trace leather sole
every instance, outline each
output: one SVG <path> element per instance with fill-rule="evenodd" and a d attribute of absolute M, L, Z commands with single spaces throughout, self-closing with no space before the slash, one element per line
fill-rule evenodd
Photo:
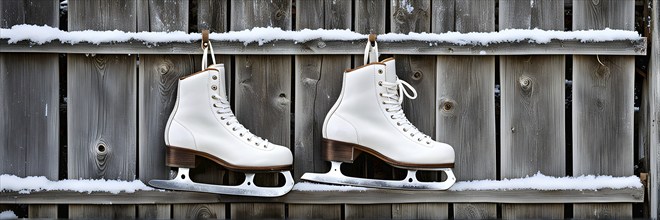
<path fill-rule="evenodd" d="M 270 166 L 258 167 L 242 166 L 231 164 L 219 158 L 207 153 L 190 149 L 172 146 L 166 146 L 166 165 L 171 167 L 192 168 L 196 168 L 196 162 L 195 157 L 200 156 L 206 158 L 228 169 L 228 170 L 245 172 L 243 171 L 262 172 L 276 172 L 288 170 L 291 170 L 292 166 L 291 165 L 279 166 Z"/>

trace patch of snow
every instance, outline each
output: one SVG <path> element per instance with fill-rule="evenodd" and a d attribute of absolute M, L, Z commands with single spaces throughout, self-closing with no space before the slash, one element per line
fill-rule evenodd
<path fill-rule="evenodd" d="M 336 185 L 324 184 L 305 182 L 300 182 L 295 184 L 292 190 L 299 191 L 335 191 L 340 192 L 359 191 L 363 191 L 370 190 L 370 188 L 360 187 L 350 186 Z"/>
<path fill-rule="evenodd" d="M 469 33 L 449 32 L 440 34 L 430 33 L 410 33 L 406 34 L 390 33 L 377 36 L 377 40 L 383 42 L 419 41 L 428 42 L 444 42 L 459 45 L 481 45 L 485 46 L 496 43 L 505 43 L 524 42 L 540 44 L 548 43 L 552 40 L 576 40 L 582 42 L 600 42 L 620 40 L 637 40 L 641 39 L 640 35 L 634 31 L 605 29 L 601 30 L 575 31 L 549 31 L 537 29 L 530 30 L 526 29 L 509 29 L 496 32 L 484 33 L 478 32 Z M 89 30 L 68 32 L 47 26 L 27 25 L 16 25 L 8 29 L 0 29 L 0 39 L 8 39 L 8 43 L 14 43 L 27 40 L 37 44 L 42 44 L 57 40 L 61 42 L 70 44 L 85 43 L 99 44 L 104 43 L 135 41 L 141 41 L 147 44 L 154 44 L 176 42 L 190 43 L 201 39 L 201 33 L 187 33 L 179 31 L 171 32 L 125 32 L 117 30 L 111 31 L 93 31 Z M 241 31 L 232 31 L 224 33 L 210 33 L 209 38 L 214 41 L 242 42 L 246 45 L 255 42 L 260 45 L 279 40 L 293 41 L 297 43 L 320 39 L 326 41 L 351 41 L 367 39 L 368 35 L 358 33 L 347 30 L 304 29 L 299 31 L 285 31 L 280 28 L 266 27 L 258 27 Z"/>
<path fill-rule="evenodd" d="M 407 12 L 410 14 L 414 11 L 414 7 L 412 6 L 411 2 L 410 2 L 407 0 L 403 0 L 402 2 L 402 6 L 404 6 Z"/>
<path fill-rule="evenodd" d="M 2 174 L 0 177 L 0 191 L 13 191 L 26 194 L 37 191 L 72 191 L 84 193 L 101 192 L 107 192 L 117 194 L 121 192 L 132 193 L 139 190 L 146 191 L 157 190 L 148 186 L 139 180 L 130 181 L 114 180 L 106 180 L 102 179 L 94 180 L 85 179 L 73 180 L 66 180 L 52 181 L 43 176 L 31 176 L 23 178 L 14 175 Z"/>
<path fill-rule="evenodd" d="M 472 190 L 476 191 L 487 190 L 540 190 L 544 191 L 559 190 L 589 190 L 612 189 L 637 188 L 641 188 L 642 184 L 640 180 L 637 176 L 622 177 L 602 176 L 596 176 L 592 175 L 575 177 L 554 177 L 544 175 L 539 172 L 530 177 L 512 179 L 496 180 L 486 180 L 464 181 L 458 182 L 449 189 L 451 191 L 461 191 Z"/>
<path fill-rule="evenodd" d="M 488 53 L 486 51 L 482 50 L 478 53 L 481 55 L 485 55 Z"/>
<path fill-rule="evenodd" d="M 18 219 L 18 216 L 15 215 L 13 211 L 9 210 L 4 211 L 0 212 L 0 219 Z"/>

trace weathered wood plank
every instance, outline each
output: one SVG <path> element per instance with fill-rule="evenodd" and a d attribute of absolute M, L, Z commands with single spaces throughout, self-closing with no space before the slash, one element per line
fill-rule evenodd
<path fill-rule="evenodd" d="M 573 121 L 573 175 L 602 174 L 618 176 L 627 176 L 633 174 L 633 148 L 634 138 L 633 134 L 634 70 L 635 62 L 633 57 L 611 56 L 573 56 L 573 106 L 572 115 Z M 581 1 L 573 0 L 573 30 L 598 29 L 611 28 L 615 29 L 634 30 L 634 0 L 622 0 Z M 608 205 L 594 204 L 575 204 L 574 209 L 574 218 L 589 218 L 608 217 L 608 213 L 617 213 L 616 217 L 632 217 L 632 204 L 612 204 Z"/>
<path fill-rule="evenodd" d="M 161 204 L 157 205 L 137 205 L 137 218 L 144 219 L 169 219 L 171 216 L 171 205 L 167 204 Z"/>
<path fill-rule="evenodd" d="M 392 219 L 392 204 L 368 204 L 362 205 L 346 204 L 344 210 L 344 219 Z"/>
<path fill-rule="evenodd" d="M 458 180 L 491 179 L 496 179 L 495 108 L 494 104 L 495 56 L 438 56 L 436 60 L 436 89 L 435 104 L 436 140 L 450 144 L 455 149 L 455 165 L 454 172 Z M 439 0 L 434 0 L 433 14 L 439 16 L 434 20 L 433 33 L 452 31 L 467 33 L 476 31 L 487 32 L 495 30 L 495 1 Z M 494 204 L 478 204 L 484 209 L 475 209 L 471 206 L 464 204 L 453 204 L 454 216 L 478 216 L 488 218 L 496 218 L 489 212 L 476 214 L 471 212 L 496 209 Z"/>
<path fill-rule="evenodd" d="M 135 205 L 69 205 L 69 214 L 68 218 L 73 219 L 105 218 L 120 219 L 135 218 L 136 216 Z"/>
<path fill-rule="evenodd" d="M 660 133 L 660 30 L 659 22 L 653 22 L 652 33 L 652 43 L 653 47 L 650 62 L 650 68 L 649 75 L 647 79 L 649 84 L 649 93 L 643 95 L 647 95 L 649 100 L 648 118 L 649 144 L 649 152 L 648 156 L 650 159 L 650 180 L 649 184 L 650 190 L 649 206 L 650 210 L 650 217 L 660 218 Z M 653 0 L 653 11 L 652 16 L 654 21 L 660 21 L 660 4 L 658 0 Z"/>
<path fill-rule="evenodd" d="M 215 204 L 185 204 L 173 205 L 172 212 L 172 217 L 175 219 L 205 219 L 212 218 L 221 219 L 225 219 L 229 216 L 226 215 L 226 205 L 223 203 L 219 203 Z"/>
<path fill-rule="evenodd" d="M 235 56 L 235 111 L 238 121 L 256 135 L 266 139 L 275 144 L 291 147 L 291 102 L 293 98 L 291 86 L 292 82 L 292 56 Z M 287 30 L 292 30 L 292 0 L 274 0 L 266 3 L 256 0 L 232 0 L 231 5 L 232 18 L 251 18 L 249 19 L 230 19 L 230 29 L 234 31 L 266 26 L 277 27 Z M 230 204 L 231 218 L 285 218 L 285 204 L 243 203 Z M 278 175 L 267 175 L 263 174 L 259 181 L 271 183 L 277 183 Z"/>
<path fill-rule="evenodd" d="M 388 42 L 379 42 L 379 50 L 381 54 L 420 55 L 525 55 L 561 55 L 568 54 L 591 55 L 646 55 L 646 37 L 638 40 L 629 40 L 602 42 L 594 42 L 562 41 L 554 40 L 546 44 L 531 44 L 525 41 L 513 43 L 497 43 L 486 46 L 474 45 L 457 45 L 441 42 L 431 43 L 420 41 Z M 8 44 L 6 39 L 0 39 L 0 53 L 20 52 L 25 53 L 63 53 L 94 54 L 202 54 L 198 43 L 162 43 L 157 45 L 149 45 L 139 41 L 135 41 L 120 43 L 106 43 L 98 45 L 85 43 L 76 44 L 72 45 L 55 41 L 39 45 L 35 45 L 24 41 Z M 303 43 L 291 41 L 275 41 L 261 46 L 256 43 L 245 45 L 240 42 L 213 42 L 214 47 L 223 48 L 216 50 L 216 54 L 229 55 L 357 55 L 363 54 L 365 41 L 328 41 L 312 40 Z M 360 59 L 354 63 L 362 63 L 362 56 L 355 56 Z"/>
<path fill-rule="evenodd" d="M 359 33 L 368 34 L 381 34 L 385 33 L 386 11 L 386 5 L 387 1 L 377 0 L 356 0 L 354 5 L 355 13 L 355 20 L 353 21 L 354 27 L 354 31 Z"/>
<path fill-rule="evenodd" d="M 166 124 L 176 100 L 177 87 L 179 78 L 192 73 L 201 68 L 190 55 L 140 55 L 138 82 L 138 98 L 139 102 L 138 123 L 138 160 L 139 178 L 145 182 L 154 179 L 169 179 L 170 168 L 165 165 L 165 144 L 163 136 Z M 153 0 L 139 0 L 138 5 L 138 31 L 179 31 L 188 32 L 188 2 L 180 0 L 157 1 Z"/>
<path fill-rule="evenodd" d="M 500 178 L 519 178 L 541 172 L 547 175 L 558 176 L 565 176 L 566 172 L 565 151 L 566 144 L 565 125 L 565 110 L 564 106 L 565 92 L 565 56 L 500 56 L 501 105 L 501 123 Z M 503 30 L 512 28 L 525 29 L 539 28 L 545 30 L 564 30 L 564 0 L 539 1 L 527 0 L 518 1 L 512 0 L 499 0 L 499 29 Z M 513 205 L 503 204 L 502 209 L 502 216 L 506 218 L 563 218 L 564 204 L 538 205 Z"/>
<path fill-rule="evenodd" d="M 484 219 L 493 218 L 497 217 L 497 206 L 495 205 L 484 203 L 454 203 L 454 207 L 460 204 L 460 211 L 455 210 L 453 215 L 454 219 Z"/>
<path fill-rule="evenodd" d="M 198 22 L 197 24 L 198 30 L 207 29 L 211 32 L 225 32 L 229 29 L 227 16 L 228 16 L 227 6 L 229 1 L 227 0 L 197 0 L 198 14 Z"/>
<path fill-rule="evenodd" d="M 0 113 L 0 167 L 0 173 L 22 176 L 45 176 L 49 179 L 58 180 L 59 126 L 59 59 L 58 54 L 8 54 L 2 53 L 0 57 Z M 55 27 L 59 27 L 59 6 L 56 0 L 43 1 L 27 0 L 0 1 L 0 27 L 7 28 L 17 24 L 26 24 L 47 25 Z"/>
<path fill-rule="evenodd" d="M 341 205 L 333 204 L 320 205 L 314 204 L 288 204 L 288 214 L 287 218 L 292 219 L 341 219 L 342 217 Z"/>
<path fill-rule="evenodd" d="M 395 219 L 448 219 L 448 203 L 414 203 L 412 204 L 392 204 L 392 218 Z"/>
<path fill-rule="evenodd" d="M 53 219 L 54 218 L 58 218 L 58 206 L 56 205 L 29 205 L 28 208 L 28 218 L 49 218 Z"/>
<path fill-rule="evenodd" d="M 578 203 L 639 203 L 644 201 L 644 188 L 636 188 L 634 189 L 601 189 L 597 191 L 585 190 L 581 191 L 575 190 L 547 191 L 525 190 L 493 191 L 418 191 L 384 190 L 375 189 L 364 191 L 353 191 L 343 192 L 327 191 L 321 192 L 293 191 L 281 197 L 269 198 L 218 195 L 205 193 L 161 191 L 138 191 L 134 193 L 121 193 L 117 194 L 105 193 L 86 193 L 55 191 L 43 192 L 33 192 L 29 194 L 23 194 L 16 192 L 3 192 L 0 196 L 0 204 L 107 204 L 161 204 L 212 203 L 252 203 L 256 202 L 267 203 L 312 204 L 365 204 L 418 203 L 496 203 L 519 204 Z"/>
<path fill-rule="evenodd" d="M 278 219 L 285 219 L 285 204 L 281 203 L 232 203 L 230 207 L 230 219 L 253 219 L 257 218 Z"/>

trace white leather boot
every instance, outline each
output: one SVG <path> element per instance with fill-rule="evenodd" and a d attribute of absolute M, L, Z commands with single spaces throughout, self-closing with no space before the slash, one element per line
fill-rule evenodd
<path fill-rule="evenodd" d="M 150 184 L 160 188 L 220 193 L 225 194 L 260 196 L 279 196 L 284 194 L 292 188 L 293 182 L 290 171 L 293 159 L 291 151 L 285 147 L 271 143 L 253 134 L 238 122 L 230 107 L 225 90 L 225 70 L 223 64 L 214 64 L 197 73 L 179 79 L 176 104 L 171 114 L 165 129 L 165 141 L 167 148 L 166 165 L 172 167 L 179 167 L 177 178 L 165 181 L 161 180 L 150 181 Z M 230 170 L 247 173 L 245 182 L 238 186 L 225 186 L 195 183 L 188 177 L 188 168 L 196 168 L 195 157 L 204 157 L 221 165 Z M 286 184 L 282 187 L 260 187 L 253 184 L 254 172 L 282 172 L 286 179 Z"/>
<path fill-rule="evenodd" d="M 341 93 L 337 101 L 325 118 L 322 133 L 323 137 L 322 142 L 324 159 L 332 162 L 331 172 L 327 174 L 305 174 L 302 179 L 323 182 L 384 188 L 411 189 L 422 189 L 443 190 L 448 188 L 456 181 L 451 169 L 454 164 L 454 150 L 450 145 L 436 141 L 419 131 L 406 117 L 401 106 L 404 96 L 412 99 L 416 98 L 416 91 L 407 83 L 396 77 L 395 60 L 391 58 L 378 62 L 374 62 L 345 72 Z M 355 158 L 363 152 L 375 156 L 393 166 L 410 170 L 407 177 L 401 181 L 389 181 L 364 179 L 344 176 L 340 171 L 339 167 L 342 162 L 352 163 Z M 447 173 L 448 179 L 443 182 L 418 182 L 415 176 L 416 170 L 439 170 Z"/>

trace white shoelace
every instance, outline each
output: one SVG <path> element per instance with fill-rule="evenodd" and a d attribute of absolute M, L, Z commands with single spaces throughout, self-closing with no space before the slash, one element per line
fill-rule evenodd
<path fill-rule="evenodd" d="M 230 104 L 228 100 L 222 97 L 216 95 L 212 95 L 212 99 L 214 100 L 213 107 L 217 108 L 216 113 L 220 115 L 222 121 L 225 121 L 226 125 L 230 127 L 234 131 L 239 133 L 239 136 L 245 138 L 247 141 L 255 144 L 255 146 L 262 146 L 267 149 L 269 142 L 253 134 L 239 122 L 234 114 L 230 108 Z"/>
<path fill-rule="evenodd" d="M 387 99 L 382 103 L 391 106 L 384 109 L 388 112 L 393 113 L 391 117 L 396 123 L 399 126 L 403 126 L 403 131 L 406 132 L 413 138 L 417 137 L 417 141 L 424 143 L 430 144 L 432 140 L 429 136 L 424 134 L 409 121 L 405 115 L 402 108 L 402 103 L 404 99 L 404 95 L 410 99 L 415 99 L 417 96 L 416 90 L 412 86 L 406 82 L 402 80 L 397 79 L 396 83 L 382 81 L 378 84 L 386 88 L 387 93 L 381 93 L 380 96 Z M 409 89 L 413 93 L 412 97 L 408 92 Z"/>

